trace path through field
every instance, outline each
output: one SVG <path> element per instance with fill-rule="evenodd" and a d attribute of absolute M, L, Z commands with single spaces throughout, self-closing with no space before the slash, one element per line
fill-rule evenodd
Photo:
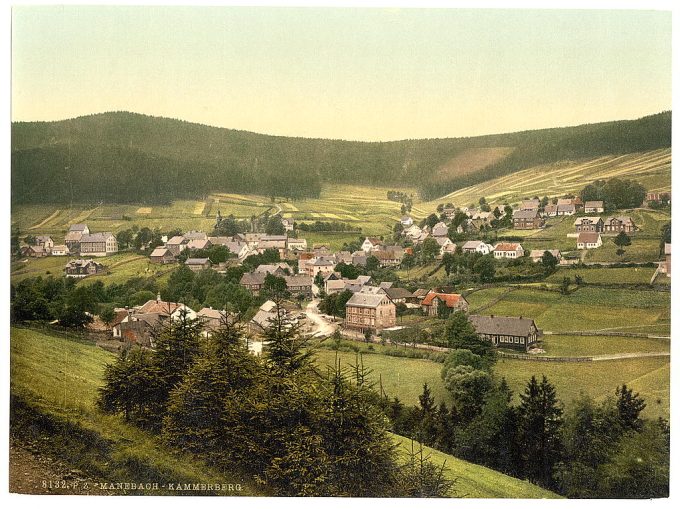
<path fill-rule="evenodd" d="M 46 224 L 57 216 L 61 213 L 61 209 L 57 209 L 48 217 L 41 222 L 29 228 L 29 230 L 34 230 L 40 228 L 44 225 Z"/>

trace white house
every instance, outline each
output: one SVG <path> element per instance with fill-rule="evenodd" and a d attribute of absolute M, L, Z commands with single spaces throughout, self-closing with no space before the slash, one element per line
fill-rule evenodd
<path fill-rule="evenodd" d="M 379 238 L 371 237 L 367 237 L 364 241 L 362 245 L 362 250 L 367 253 L 378 250 L 383 243 Z"/>
<path fill-rule="evenodd" d="M 411 227 L 409 226 L 413 225 L 413 219 L 409 216 L 403 216 L 400 220 L 400 222 L 404 228 Z"/>
<path fill-rule="evenodd" d="M 599 248 L 602 244 L 602 242 L 600 234 L 596 232 L 582 232 L 578 234 L 577 243 L 577 249 L 592 249 Z"/>
<path fill-rule="evenodd" d="M 440 247 L 440 251 L 439 256 L 442 257 L 446 253 L 455 253 L 457 245 L 451 241 L 448 237 L 432 237 L 436 240 Z"/>
<path fill-rule="evenodd" d="M 524 250 L 520 243 L 516 243 L 503 242 L 495 245 L 494 248 L 494 258 L 506 258 L 515 259 L 520 257 L 524 255 Z"/>
<path fill-rule="evenodd" d="M 486 255 L 493 251 L 493 246 L 482 241 L 467 241 L 462 247 L 463 253 L 479 253 L 483 255 Z"/>

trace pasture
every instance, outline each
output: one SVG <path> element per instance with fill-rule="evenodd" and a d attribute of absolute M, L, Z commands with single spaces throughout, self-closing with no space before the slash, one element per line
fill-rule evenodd
<path fill-rule="evenodd" d="M 547 277 L 545 281 L 551 283 L 561 283 L 564 277 L 569 277 L 573 280 L 578 275 L 582 277 L 584 283 L 640 284 L 649 284 L 656 268 L 650 267 L 598 268 L 570 267 L 559 267 L 556 272 Z"/>
<path fill-rule="evenodd" d="M 622 155 L 612 155 L 584 161 L 563 162 L 533 167 L 458 190 L 432 201 L 419 204 L 419 207 L 433 211 L 439 203 L 451 202 L 458 207 L 478 202 L 480 197 L 485 197 L 490 204 L 516 203 L 525 197 L 531 197 L 535 195 L 552 197 L 580 191 L 586 185 L 599 179 L 620 178 L 631 178 L 637 181 L 650 191 L 669 191 L 671 183 L 671 149 L 661 149 L 653 151 Z"/>

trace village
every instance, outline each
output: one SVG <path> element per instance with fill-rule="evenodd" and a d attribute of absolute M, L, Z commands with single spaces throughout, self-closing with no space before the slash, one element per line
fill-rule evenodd
<path fill-rule="evenodd" d="M 309 245 L 294 219 L 275 215 L 266 219 L 276 232 L 248 231 L 231 235 L 219 235 L 221 223 L 227 219 L 217 213 L 214 232 L 190 231 L 178 234 L 150 236 L 140 248 L 148 253 L 149 264 L 166 267 L 184 266 L 194 273 L 210 270 L 223 275 L 232 267 L 242 271 L 237 283 L 250 293 L 259 306 L 248 319 L 249 346 L 256 355 L 263 351 L 259 340 L 281 308 L 289 320 L 310 336 L 320 338 L 336 335 L 352 340 L 389 342 L 408 335 L 409 327 L 402 325 L 404 315 L 443 318 L 456 311 L 469 313 L 468 319 L 480 336 L 498 348 L 540 354 L 542 331 L 531 316 L 522 316 L 521 310 L 512 316 L 488 316 L 470 313 L 470 306 L 462 292 L 449 287 L 427 286 L 427 280 L 401 281 L 393 271 L 430 260 L 448 267 L 456 254 L 474 258 L 475 267 L 485 265 L 480 259 L 491 259 L 500 264 L 529 260 L 536 266 L 567 266 L 583 262 L 586 251 L 601 248 L 604 239 L 610 238 L 621 248 L 628 245 L 640 229 L 629 215 L 617 214 L 601 200 L 583 202 L 579 196 L 526 199 L 512 206 L 506 203 L 493 208 L 482 198 L 478 207 L 440 204 L 431 215 L 417 223 L 402 205 L 403 216 L 394 226 L 392 236 L 368 237 L 346 250 L 332 250 L 325 244 Z M 23 258 L 62 257 L 68 259 L 63 269 L 66 278 L 80 279 L 107 273 L 106 257 L 119 253 L 118 238 L 111 232 L 91 232 L 86 224 L 72 224 L 64 238 L 55 240 L 50 235 L 32 235 L 25 238 L 19 254 Z M 203 321 L 207 334 L 232 314 L 228 310 L 209 307 L 193 310 L 183 302 L 164 300 L 160 292 L 156 297 L 138 305 L 114 309 L 115 316 L 104 325 L 112 340 L 153 348 L 153 331 L 166 320 L 176 320 L 181 315 Z M 505 227 L 510 239 L 513 231 L 542 230 L 549 218 L 573 216 L 573 231 L 565 235 L 572 240 L 575 249 L 565 253 L 558 249 L 524 249 L 521 241 L 501 239 L 492 244 L 490 232 Z M 655 274 L 671 277 L 671 250 L 668 242 Z M 279 281 L 286 297 L 285 303 L 264 299 L 274 281 Z M 670 195 L 666 193 L 647 193 L 644 204 L 669 203 Z M 266 261 L 246 270 L 243 262 L 259 257 Z M 386 278 L 377 281 L 374 272 L 383 270 Z"/>

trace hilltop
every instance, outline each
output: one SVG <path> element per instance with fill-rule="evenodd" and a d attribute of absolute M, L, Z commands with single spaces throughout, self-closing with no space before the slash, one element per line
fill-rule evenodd
<path fill-rule="evenodd" d="M 16 122 L 12 124 L 12 203 L 167 203 L 174 200 L 201 198 L 212 192 L 242 193 L 293 198 L 318 198 L 323 183 L 346 183 L 371 185 L 416 187 L 422 198 L 428 200 L 486 180 L 537 165 L 668 148 L 671 143 L 671 111 L 636 119 L 466 138 L 407 140 L 387 142 L 363 142 L 272 136 L 126 112 L 105 113 L 52 122 Z"/>

